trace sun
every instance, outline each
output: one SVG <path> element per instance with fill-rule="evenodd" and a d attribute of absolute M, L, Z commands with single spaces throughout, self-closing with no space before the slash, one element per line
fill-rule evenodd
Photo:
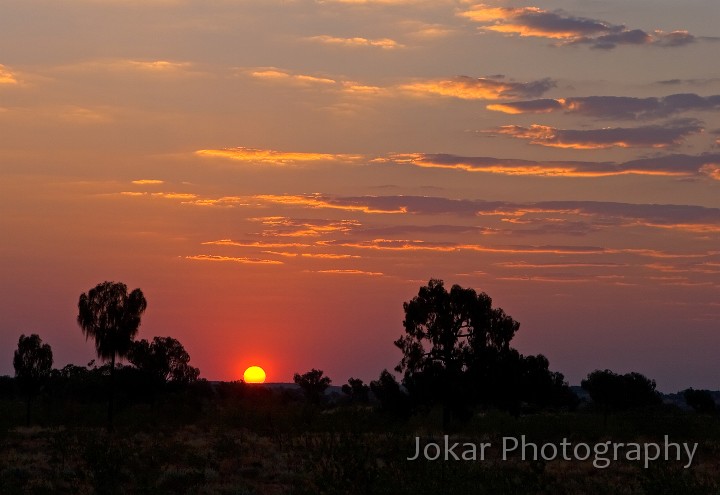
<path fill-rule="evenodd" d="M 266 373 L 261 367 L 257 366 L 251 366 L 245 370 L 243 377 L 246 383 L 264 383 L 266 379 Z"/>

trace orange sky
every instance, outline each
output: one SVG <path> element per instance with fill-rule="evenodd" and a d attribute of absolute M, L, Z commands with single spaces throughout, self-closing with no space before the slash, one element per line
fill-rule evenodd
<path fill-rule="evenodd" d="M 574 385 L 595 368 L 642 372 L 658 381 L 659 389 L 720 388 L 716 354 L 720 316 L 720 73 L 716 70 L 718 2 L 703 0 L 681 5 L 665 0 L 609 1 L 599 4 L 566 0 L 525 3 L 411 0 L 324 1 L 68 0 L 27 0 L 0 4 L 0 274 L 0 374 L 12 374 L 12 352 L 21 333 L 37 333 L 53 347 L 56 366 L 88 363 L 95 355 L 75 323 L 78 295 L 106 279 L 141 288 L 149 303 L 138 337 L 169 336 L 179 338 L 206 379 L 240 379 L 247 365 L 263 365 L 270 381 L 290 381 L 293 373 L 320 367 L 339 385 L 352 376 L 372 380 L 401 359 L 392 343 L 402 333 L 402 304 L 432 277 L 485 291 L 522 325 L 514 343 L 522 353 L 543 353 Z"/>

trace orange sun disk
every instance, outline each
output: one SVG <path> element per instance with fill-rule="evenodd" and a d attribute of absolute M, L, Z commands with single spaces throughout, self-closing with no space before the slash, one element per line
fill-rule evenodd
<path fill-rule="evenodd" d="M 261 367 L 257 366 L 251 366 L 245 370 L 243 377 L 246 383 L 264 383 L 266 379 L 266 373 Z"/>

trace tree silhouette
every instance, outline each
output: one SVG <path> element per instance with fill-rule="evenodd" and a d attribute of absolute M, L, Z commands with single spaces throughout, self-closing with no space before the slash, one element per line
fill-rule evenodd
<path fill-rule="evenodd" d="M 381 411 L 400 419 L 405 419 L 411 415 L 411 404 L 408 395 L 402 391 L 400 385 L 392 374 L 387 370 L 383 370 L 377 380 L 371 381 L 370 388 L 372 392 L 380 403 Z"/>
<path fill-rule="evenodd" d="M 451 411 L 466 415 L 469 397 L 467 389 L 469 378 L 466 372 L 471 371 L 474 378 L 483 381 L 494 368 L 499 357 L 510 352 L 509 343 L 520 326 L 500 308 L 492 308 L 492 299 L 485 293 L 478 294 L 474 289 L 453 285 L 449 293 L 445 288 L 442 280 L 431 279 L 427 285 L 420 288 L 417 296 L 403 304 L 405 314 L 404 327 L 406 333 L 393 343 L 404 353 L 396 371 L 404 373 L 403 383 L 414 397 L 422 402 L 439 401 L 443 406 L 443 423 L 447 425 Z"/>
<path fill-rule="evenodd" d="M 179 341 L 171 337 L 154 337 L 151 343 L 144 339 L 139 341 L 132 342 L 128 354 L 128 360 L 141 371 L 146 373 L 159 382 L 164 383 L 170 382 L 180 384 L 186 384 L 196 381 L 199 375 L 199 369 L 189 365 L 190 356 Z"/>
<path fill-rule="evenodd" d="M 129 293 L 125 284 L 105 281 L 87 292 L 80 295 L 78 306 L 78 314 L 77 321 L 87 339 L 94 338 L 97 356 L 105 361 L 110 360 L 110 380 L 108 410 L 108 427 L 112 429 L 115 364 L 116 358 L 122 358 L 127 356 L 132 342 L 138 331 L 142 313 L 146 310 L 147 303 L 141 289 L 136 289 Z"/>
<path fill-rule="evenodd" d="M 293 379 L 295 384 L 299 385 L 308 401 L 314 404 L 319 404 L 321 401 L 325 391 L 331 382 L 331 378 L 323 375 L 323 370 L 312 369 L 312 370 L 301 375 L 295 372 Z"/>
<path fill-rule="evenodd" d="M 697 413 L 704 413 L 708 414 L 716 411 L 717 406 L 710 391 L 706 390 L 697 390 L 691 388 L 684 390 L 683 395 L 687 405 L 694 409 Z"/>
<path fill-rule="evenodd" d="M 356 403 L 356 402 L 367 403 L 369 400 L 369 395 L 370 389 L 368 385 L 364 384 L 361 379 L 353 378 L 349 378 L 348 384 L 344 384 L 341 388 L 342 392 L 349 396 L 351 402 Z"/>
<path fill-rule="evenodd" d="M 609 411 L 620 410 L 658 405 L 662 402 L 660 395 L 656 390 L 656 382 L 639 373 L 634 372 L 620 375 L 606 369 L 602 371 L 596 370 L 589 374 L 581 383 L 582 388 L 588 392 L 593 402 L 603 409 L 606 422 Z"/>
<path fill-rule="evenodd" d="M 42 341 L 37 334 L 33 334 L 27 337 L 24 334 L 20 336 L 18 343 L 18 348 L 14 353 L 13 364 L 17 381 L 26 396 L 26 423 L 29 427 L 30 419 L 31 404 L 33 399 L 50 376 L 53 362 L 53 357 L 51 347 L 47 344 L 42 344 Z"/>

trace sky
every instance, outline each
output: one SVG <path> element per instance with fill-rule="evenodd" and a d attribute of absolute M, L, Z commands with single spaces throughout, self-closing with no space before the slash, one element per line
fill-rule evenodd
<path fill-rule="evenodd" d="M 38 333 L 53 349 L 56 367 L 88 363 L 96 354 L 76 323 L 78 297 L 106 279 L 142 289 L 148 303 L 137 338 L 169 335 L 180 340 L 205 379 L 236 381 L 250 364 L 264 367 L 271 382 L 291 381 L 293 373 L 319 367 L 339 386 L 353 376 L 369 381 L 401 361 L 393 342 L 403 334 L 403 306 L 432 278 L 482 291 L 522 325 L 512 344 L 523 354 L 541 354 L 574 385 L 594 369 L 644 373 L 668 393 L 689 387 L 720 389 L 720 73 L 719 3 L 714 0 L 541 0 L 535 1 L 389 0 L 3 0 L 0 11 L 0 374 L 13 374 L 12 356 L 20 334 Z"/>

